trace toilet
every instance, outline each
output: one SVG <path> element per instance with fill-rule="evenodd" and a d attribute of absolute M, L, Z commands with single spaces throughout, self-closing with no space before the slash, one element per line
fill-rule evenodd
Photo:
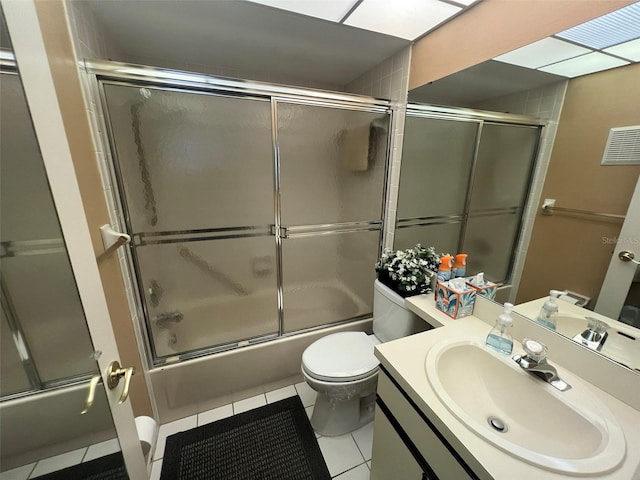
<path fill-rule="evenodd" d="M 324 436 L 337 436 L 356 430 L 373 419 L 379 362 L 374 355 L 374 345 L 399 338 L 429 329 L 429 325 L 404 307 L 404 299 L 376 279 L 374 286 L 373 335 L 352 331 L 330 334 L 314 342 L 303 352 L 301 370 L 306 381 L 312 389 L 318 393 L 311 419 L 311 424 L 315 432 Z"/>

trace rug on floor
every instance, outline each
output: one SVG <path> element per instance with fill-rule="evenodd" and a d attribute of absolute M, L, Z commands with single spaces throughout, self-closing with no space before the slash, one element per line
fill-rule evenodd
<path fill-rule="evenodd" d="M 33 478 L 39 480 L 130 480 L 124 464 L 123 456 L 121 452 L 117 452 L 112 454 L 89 461 L 78 464 L 61 470 Z"/>
<path fill-rule="evenodd" d="M 331 480 L 330 475 L 302 403 L 298 395 L 186 431 L 167 437 L 160 480 Z"/>

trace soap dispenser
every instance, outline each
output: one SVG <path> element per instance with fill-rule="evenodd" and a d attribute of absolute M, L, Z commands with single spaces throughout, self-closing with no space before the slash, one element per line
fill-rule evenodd
<path fill-rule="evenodd" d="M 513 334 L 512 336 L 513 321 L 510 314 L 513 308 L 513 304 L 509 303 L 505 303 L 503 313 L 497 318 L 496 323 L 486 338 L 486 345 L 496 351 L 503 354 L 508 355 L 512 353 L 513 349 Z"/>
<path fill-rule="evenodd" d="M 556 330 L 556 323 L 555 315 L 558 311 L 558 306 L 556 302 L 559 296 L 565 293 L 565 291 L 551 290 L 549 294 L 549 300 L 544 303 L 536 320 L 540 324 L 552 330 Z"/>

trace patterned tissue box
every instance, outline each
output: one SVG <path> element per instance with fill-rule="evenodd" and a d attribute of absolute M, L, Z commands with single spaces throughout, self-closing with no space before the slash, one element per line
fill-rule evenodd
<path fill-rule="evenodd" d="M 495 300 L 496 294 L 497 284 L 486 280 L 482 286 L 478 286 L 471 284 L 475 277 L 466 277 L 465 280 L 467 285 L 475 289 L 477 293 L 477 295 L 486 297 L 491 300 Z"/>
<path fill-rule="evenodd" d="M 452 288 L 445 282 L 437 282 L 435 295 L 436 305 L 438 309 L 455 319 L 471 315 L 474 307 L 476 294 L 476 289 L 466 285 L 465 290 L 457 290 Z"/>

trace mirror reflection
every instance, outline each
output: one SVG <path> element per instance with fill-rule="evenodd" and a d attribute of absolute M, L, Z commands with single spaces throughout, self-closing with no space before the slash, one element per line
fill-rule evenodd
<path fill-rule="evenodd" d="M 528 198 L 518 232 L 518 241 L 509 250 L 512 260 L 506 279 L 493 275 L 489 268 L 474 267 L 471 254 L 467 273 L 485 270 L 488 280 L 504 282 L 498 300 L 514 302 L 516 311 L 539 323 L 546 303 L 556 303 L 552 317 L 556 331 L 633 369 L 640 369 L 640 292 L 640 275 L 635 265 L 628 257 L 640 258 L 640 202 L 634 195 L 640 171 L 637 155 L 638 129 L 626 128 L 640 125 L 640 64 L 640 29 L 636 22 L 615 29 L 600 20 L 605 40 L 597 41 L 581 34 L 592 31 L 588 25 L 562 32 L 550 38 L 409 91 L 409 102 L 468 108 L 508 114 L 530 115 L 546 122 L 532 175 L 528 187 Z M 616 156 L 604 156 L 611 130 L 624 139 Z M 579 59 L 586 60 L 608 54 L 613 60 L 602 62 L 599 72 L 592 62 L 581 70 L 576 66 Z M 572 46 L 564 54 L 542 49 L 561 41 Z M 640 8 L 639 2 L 614 13 L 638 13 Z M 543 214 L 541 207 L 547 199 L 555 206 Z M 550 290 L 560 290 L 557 301 L 550 302 Z M 496 229 L 485 227 L 484 234 L 490 236 Z M 430 236 L 424 235 L 421 243 L 430 244 Z M 620 252 L 628 252 L 627 258 L 620 260 Z M 454 250 L 457 244 L 439 249 Z M 493 171 L 490 176 L 497 177 L 501 171 Z M 405 146 L 411 133 L 405 132 Z"/>
<path fill-rule="evenodd" d="M 95 472 L 119 474 L 108 478 L 124 478 L 126 472 L 104 388 L 96 383 L 93 405 L 86 407 L 90 381 L 98 372 L 94 351 L 71 267 L 25 96 L 4 21 L 0 14 L 0 157 L 0 307 L 0 415 L 2 422 L 0 433 L 0 478 L 93 478 Z"/>

